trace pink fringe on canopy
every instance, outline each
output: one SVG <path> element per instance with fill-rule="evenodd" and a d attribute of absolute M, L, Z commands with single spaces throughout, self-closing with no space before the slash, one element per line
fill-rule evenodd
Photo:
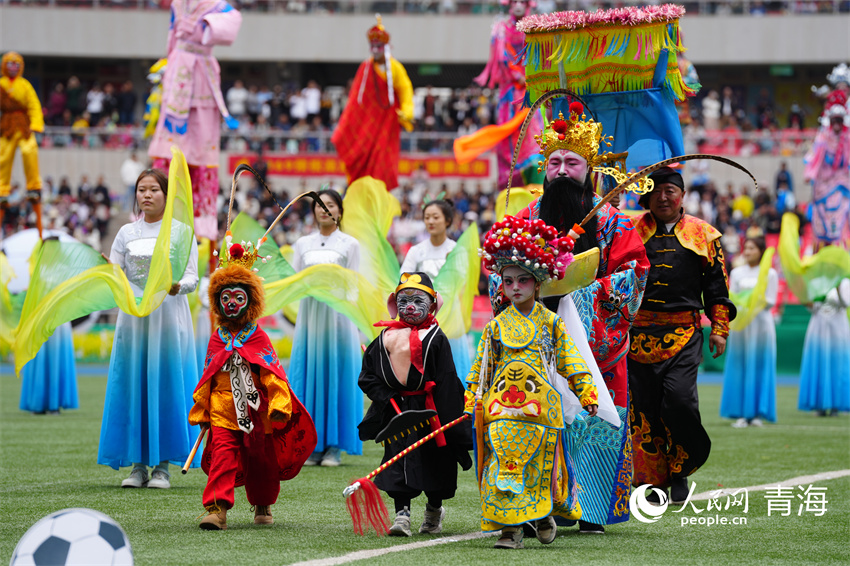
<path fill-rule="evenodd" d="M 593 12 L 575 11 L 567 11 L 527 16 L 517 23 L 517 29 L 523 33 L 546 32 L 560 30 L 573 30 L 588 26 L 609 24 L 634 26 L 641 24 L 676 20 L 685 14 L 684 6 L 672 4 L 664 4 L 655 6 L 650 6 L 618 8 Z"/>

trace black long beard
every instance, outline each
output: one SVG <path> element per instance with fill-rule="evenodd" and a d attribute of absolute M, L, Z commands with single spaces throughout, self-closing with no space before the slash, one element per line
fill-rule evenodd
<path fill-rule="evenodd" d="M 585 179 L 584 183 L 580 183 L 568 177 L 556 177 L 553 181 L 544 180 L 544 188 L 543 195 L 540 200 L 539 217 L 548 225 L 554 227 L 560 232 L 567 234 L 572 226 L 581 222 L 594 206 L 593 201 L 594 190 L 589 174 Z M 597 228 L 597 218 L 595 214 L 584 226 L 585 234 L 577 239 L 573 253 L 577 254 L 599 246 L 596 238 Z"/>

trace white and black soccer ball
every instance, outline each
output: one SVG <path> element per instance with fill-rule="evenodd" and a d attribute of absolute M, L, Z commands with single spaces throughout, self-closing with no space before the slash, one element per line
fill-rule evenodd
<path fill-rule="evenodd" d="M 97 565 L 132 566 L 134 562 L 132 549 L 125 532 L 112 518 L 95 510 L 83 508 L 72 508 L 55 512 L 41 519 L 27 531 L 17 544 L 9 566 L 44 566 L 49 565 L 64 566 L 79 565 L 92 566 Z"/>

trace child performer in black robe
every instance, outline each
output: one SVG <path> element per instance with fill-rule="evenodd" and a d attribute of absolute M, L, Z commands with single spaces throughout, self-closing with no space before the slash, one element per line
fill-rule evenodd
<path fill-rule="evenodd" d="M 393 318 L 399 315 L 399 321 L 383 321 L 374 325 L 388 327 L 367 347 L 358 384 L 373 403 L 358 428 L 361 440 L 375 439 L 397 413 L 391 399 L 401 411 L 433 409 L 438 414 L 431 424 L 401 438 L 391 439 L 387 442 L 382 462 L 385 462 L 433 430 L 461 416 L 464 409 L 464 388 L 456 373 L 449 342 L 434 317 L 442 302 L 428 275 L 421 273 L 404 273 L 396 290 L 388 299 L 388 309 Z M 396 516 L 389 535 L 410 537 L 410 502 L 424 491 L 427 497 L 424 519 L 418 533 L 439 534 L 442 530 L 442 521 L 445 516 L 443 501 L 454 497 L 457 486 L 457 463 L 466 471 L 473 464 L 468 452 L 472 447 L 471 425 L 463 422 L 432 439 L 397 462 L 376 477 L 375 484 L 394 499 Z"/>

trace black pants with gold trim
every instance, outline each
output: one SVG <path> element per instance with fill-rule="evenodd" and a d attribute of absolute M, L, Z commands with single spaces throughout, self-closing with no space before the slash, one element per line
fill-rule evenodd
<path fill-rule="evenodd" d="M 634 466 L 633 485 L 651 484 L 660 487 L 669 487 L 671 477 L 687 477 L 705 463 L 710 452 L 711 442 L 701 423 L 697 387 L 697 371 L 702 358 L 703 334 L 698 328 L 675 355 L 664 360 L 652 363 L 641 363 L 630 357 L 628 361 L 630 398 L 630 416 Z M 633 328 L 632 335 L 642 332 L 652 335 L 657 329 Z"/>

